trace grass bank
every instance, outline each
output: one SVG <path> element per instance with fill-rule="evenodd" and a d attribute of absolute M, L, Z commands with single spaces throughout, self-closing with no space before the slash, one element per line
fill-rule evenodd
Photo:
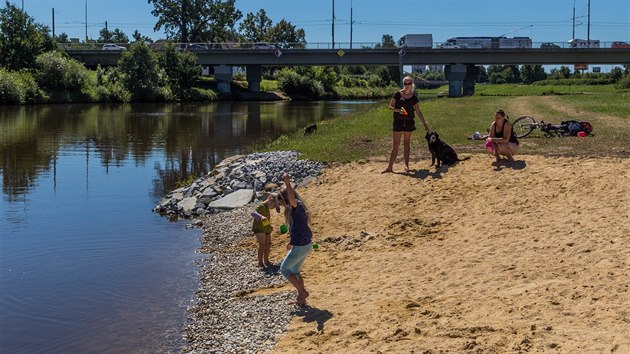
<path fill-rule="evenodd" d="M 512 120 L 521 115 L 532 115 L 538 120 L 555 123 L 570 119 L 587 120 L 594 125 L 594 136 L 585 138 L 570 137 L 562 138 L 546 138 L 536 131 L 529 137 L 521 139 L 522 143 L 521 154 L 572 155 L 595 155 L 610 154 L 627 156 L 630 152 L 630 145 L 627 138 L 630 134 L 630 90 L 616 90 L 613 85 L 599 86 L 579 86 L 547 87 L 564 93 L 560 95 L 546 95 L 542 92 L 535 94 L 538 89 L 531 86 L 513 89 L 506 85 L 479 85 L 477 92 L 481 90 L 496 91 L 523 90 L 522 94 L 510 96 L 479 96 L 456 98 L 437 98 L 434 94 L 443 90 L 420 91 L 421 107 L 431 129 L 438 131 L 444 140 L 461 152 L 484 152 L 481 142 L 469 140 L 465 137 L 476 131 L 485 132 L 493 120 L 493 113 L 499 108 L 506 110 Z M 363 159 L 372 156 L 387 156 L 391 147 L 391 114 L 385 101 L 381 104 L 353 115 L 319 122 L 316 134 L 304 138 L 302 131 L 283 136 L 265 146 L 264 150 L 299 150 L 305 158 L 328 162 L 345 162 Z M 412 151 L 425 151 L 424 133 L 419 130 L 413 136 Z"/>

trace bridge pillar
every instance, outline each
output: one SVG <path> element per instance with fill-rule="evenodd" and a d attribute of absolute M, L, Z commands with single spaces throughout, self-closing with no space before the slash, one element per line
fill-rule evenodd
<path fill-rule="evenodd" d="M 473 96 L 475 89 L 475 83 L 479 77 L 480 71 L 480 67 L 473 64 L 468 64 L 465 77 L 463 80 L 463 96 Z"/>
<path fill-rule="evenodd" d="M 446 79 L 449 81 L 449 97 L 462 97 L 462 82 L 466 76 L 467 69 L 466 65 L 460 64 L 449 64 L 451 65 L 446 65 L 444 70 Z"/>
<path fill-rule="evenodd" d="M 232 91 L 230 90 L 232 78 L 232 67 L 225 65 L 219 65 L 214 67 L 214 75 L 217 82 L 217 88 L 219 92 L 228 94 Z"/>
<path fill-rule="evenodd" d="M 246 78 L 248 82 L 248 90 L 252 92 L 260 92 L 260 86 L 262 78 L 262 70 L 260 65 L 248 65 L 246 69 Z"/>

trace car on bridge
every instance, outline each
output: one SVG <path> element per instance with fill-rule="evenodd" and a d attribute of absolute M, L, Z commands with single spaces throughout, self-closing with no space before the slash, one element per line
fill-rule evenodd
<path fill-rule="evenodd" d="M 101 49 L 104 51 L 125 51 L 127 48 L 124 47 L 116 44 L 104 44 Z"/>
<path fill-rule="evenodd" d="M 276 49 L 276 46 L 272 44 L 266 43 L 256 43 L 253 45 L 253 49 L 257 49 L 261 50 L 268 49 Z"/>
<path fill-rule="evenodd" d="M 198 43 L 190 43 L 186 48 L 186 50 L 192 51 L 207 50 L 208 48 L 208 46 L 204 44 Z"/>
<path fill-rule="evenodd" d="M 447 42 L 439 44 L 435 47 L 438 49 L 456 49 L 465 48 L 465 46 Z"/>
<path fill-rule="evenodd" d="M 550 42 L 545 42 L 540 45 L 541 50 L 542 49 L 559 49 L 562 48 L 558 45 L 554 43 Z"/>
<path fill-rule="evenodd" d="M 179 43 L 177 44 L 176 45 L 176 49 L 180 51 L 196 51 L 205 50 L 209 49 L 207 45 L 202 43 Z"/>
<path fill-rule="evenodd" d="M 630 43 L 628 43 L 620 41 L 616 41 L 611 43 L 611 48 L 630 48 Z"/>

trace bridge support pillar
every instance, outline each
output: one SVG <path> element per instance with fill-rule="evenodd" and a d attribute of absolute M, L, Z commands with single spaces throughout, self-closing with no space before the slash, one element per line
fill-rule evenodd
<path fill-rule="evenodd" d="M 465 77 L 463 81 L 463 96 L 473 96 L 475 89 L 475 84 L 479 77 L 480 71 L 480 67 L 473 64 L 468 64 L 466 69 L 466 73 Z"/>
<path fill-rule="evenodd" d="M 262 78 L 262 70 L 260 65 L 249 65 L 246 69 L 246 78 L 248 82 L 248 90 L 252 92 L 260 92 L 260 86 Z"/>
<path fill-rule="evenodd" d="M 466 76 L 467 66 L 462 64 L 449 64 L 451 65 L 446 65 L 444 70 L 445 74 L 445 78 L 449 81 L 449 97 L 462 97 L 462 83 Z"/>
<path fill-rule="evenodd" d="M 217 82 L 217 88 L 220 93 L 226 93 L 228 94 L 232 91 L 230 90 L 232 78 L 232 67 L 225 65 L 219 65 L 215 67 L 215 79 Z"/>

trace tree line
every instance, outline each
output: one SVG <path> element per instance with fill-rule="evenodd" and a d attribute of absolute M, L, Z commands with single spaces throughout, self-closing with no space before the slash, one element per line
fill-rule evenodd
<path fill-rule="evenodd" d="M 88 70 L 80 63 L 70 58 L 62 51 L 55 50 L 55 43 L 68 41 L 68 36 L 63 33 L 53 38 L 48 27 L 38 23 L 25 12 L 5 0 L 5 8 L 0 9 L 0 103 L 69 102 L 101 102 L 213 100 L 218 97 L 200 77 L 201 69 L 197 64 L 195 53 L 178 51 L 172 42 L 229 42 L 234 41 L 271 42 L 281 47 L 306 47 L 305 32 L 284 19 L 274 24 L 263 9 L 245 16 L 236 8 L 234 0 L 148 0 L 154 7 L 152 13 L 157 19 L 155 31 L 163 29 L 169 42 L 158 51 L 152 50 L 148 44 L 151 40 L 136 30 L 130 38 L 117 27 L 111 31 L 105 26 L 99 33 L 98 42 L 132 43 L 129 50 L 123 53 L 117 67 Z M 263 78 L 277 81 L 279 89 L 292 98 L 312 99 L 333 98 L 379 98 L 388 96 L 397 86 L 400 74 L 397 66 L 353 66 L 349 67 L 330 67 L 264 68 Z M 547 74 L 541 66 L 507 66 L 491 65 L 487 69 L 482 66 L 478 82 L 530 84 L 551 79 L 579 79 L 582 75 L 578 72 L 571 73 L 566 66 Z M 610 74 L 587 74 L 588 83 L 604 83 L 619 82 L 626 87 L 630 87 L 630 74 L 627 66 L 623 73 L 618 67 Z M 391 35 L 385 34 L 375 48 L 396 48 L 396 42 Z M 412 74 L 419 78 L 444 79 L 442 72 Z"/>

